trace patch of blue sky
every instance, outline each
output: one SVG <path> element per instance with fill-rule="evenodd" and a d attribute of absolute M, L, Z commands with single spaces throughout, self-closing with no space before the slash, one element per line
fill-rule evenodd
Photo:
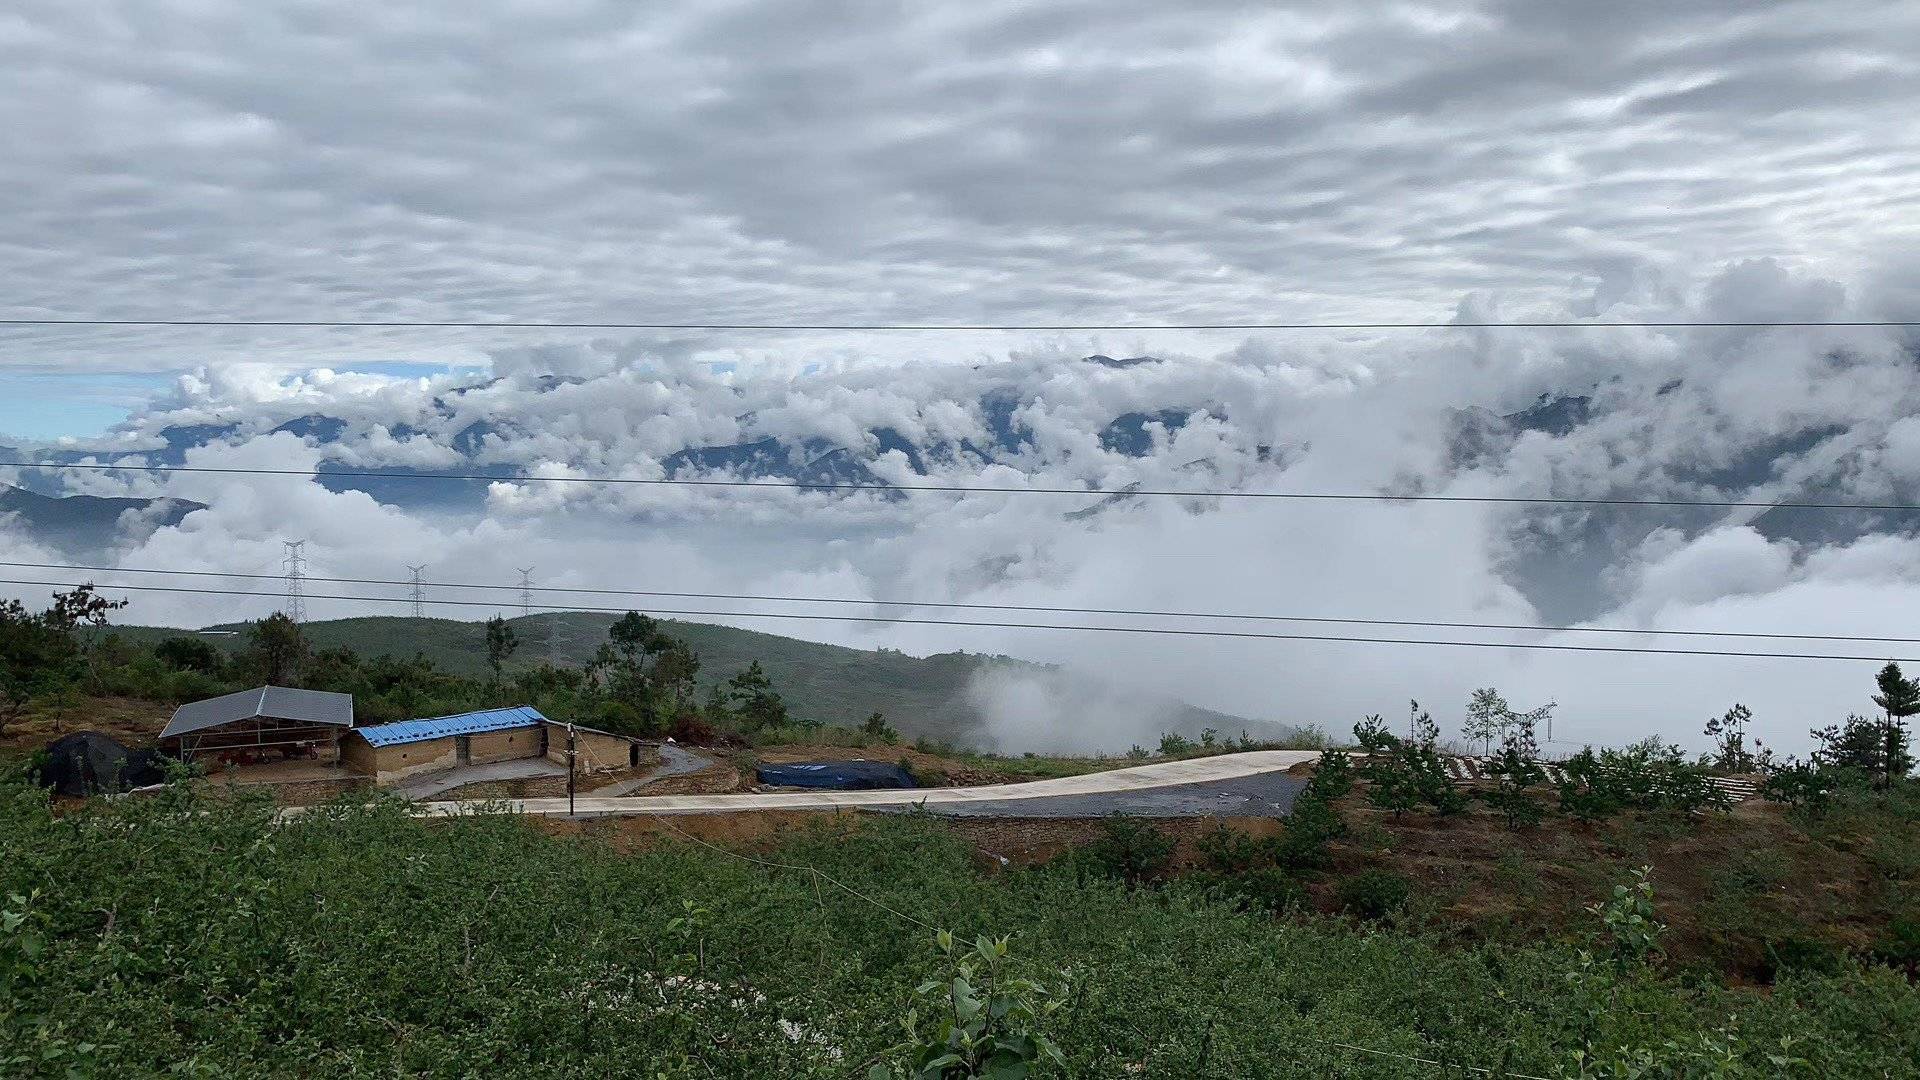
<path fill-rule="evenodd" d="M 99 435 L 126 418 L 135 409 L 170 386 L 174 377 L 171 373 L 70 373 L 0 371 L 0 438 L 34 442 L 50 442 L 65 437 L 84 438 Z"/>
<path fill-rule="evenodd" d="M 441 376 L 450 374 L 466 376 L 483 376 L 487 374 L 487 368 L 483 366 L 403 361 L 375 361 L 371 362 L 355 362 L 337 365 L 326 365 L 336 371 L 368 374 L 411 379 Z"/>

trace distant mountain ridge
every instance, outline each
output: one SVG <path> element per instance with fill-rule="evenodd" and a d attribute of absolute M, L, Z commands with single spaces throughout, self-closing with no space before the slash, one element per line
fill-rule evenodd
<path fill-rule="evenodd" d="M 520 466 L 502 461 L 501 451 L 532 436 L 508 413 L 469 403 L 511 380 L 495 378 L 436 394 L 423 415 L 383 425 L 384 436 L 395 444 L 424 439 L 458 456 L 459 462 L 433 468 L 365 463 L 358 454 L 349 466 L 343 444 L 354 427 L 344 418 L 311 411 L 290 417 L 267 406 L 243 420 L 173 423 L 151 432 L 144 446 L 134 449 L 109 443 L 88 448 L 47 447 L 30 454 L 48 462 L 137 460 L 147 464 L 180 465 L 194 448 L 279 434 L 290 435 L 326 451 L 340 445 L 342 454 L 322 454 L 322 483 L 333 490 L 358 490 L 402 506 L 431 502 L 474 503 L 485 491 L 477 485 L 421 485 L 384 478 L 451 469 L 491 477 L 518 475 Z M 883 458 L 897 458 L 912 474 L 926 476 L 942 468 L 971 470 L 1014 463 L 1037 450 L 1035 434 L 1020 413 L 1034 401 L 1030 391 L 988 384 L 970 404 L 985 431 L 985 438 L 911 438 L 889 424 L 873 426 L 851 441 L 761 433 L 751 410 L 734 418 L 745 438 L 731 443 L 689 444 L 659 457 L 659 467 L 667 478 L 729 477 L 815 484 L 882 486 L 888 482 L 873 467 Z M 1207 402 L 1187 406 L 1116 412 L 1097 437 L 1101 450 L 1142 458 L 1153 450 L 1153 430 L 1176 432 L 1198 411 L 1224 415 L 1224 404 Z M 518 388 L 543 396 L 578 385 L 579 378 L 548 375 L 521 378 Z M 1085 365 L 1121 370 L 1161 363 L 1156 357 L 1083 357 Z M 31 475 L 21 481 L 49 494 L 57 493 L 56 477 Z M 345 471 L 363 475 L 331 477 L 324 474 Z"/>
<path fill-rule="evenodd" d="M 115 540 L 129 538 L 125 528 L 129 512 L 142 530 L 178 525 L 188 514 L 208 508 L 202 503 L 169 498 L 153 499 L 77 495 L 54 497 L 0 483 L 0 520 L 14 525 L 35 543 L 77 553 L 95 553 L 109 549 Z"/>

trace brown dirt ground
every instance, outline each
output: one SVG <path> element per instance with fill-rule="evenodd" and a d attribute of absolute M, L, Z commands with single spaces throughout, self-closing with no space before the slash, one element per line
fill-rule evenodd
<path fill-rule="evenodd" d="M 1882 877 L 1862 852 L 1872 838 L 1810 837 L 1775 804 L 1749 800 L 1728 813 L 1687 820 L 1627 816 L 1592 828 L 1552 816 L 1536 829 L 1508 830 L 1498 817 L 1479 808 L 1449 818 L 1410 813 L 1398 821 L 1351 796 L 1339 807 L 1350 834 L 1332 847 L 1331 864 L 1308 885 L 1314 907 L 1336 912 L 1339 881 L 1365 869 L 1386 869 L 1411 879 L 1415 892 L 1401 922 L 1463 942 L 1554 939 L 1582 943 L 1597 926 L 1586 906 L 1601 900 L 1637 866 L 1652 865 L 1658 915 L 1671 926 L 1663 945 L 1674 962 L 1708 964 L 1743 980 L 1764 981 L 1768 973 L 1767 941 L 1813 941 L 1845 949 L 1868 949 L 1883 939 L 1890 913 Z M 693 837 L 730 850 L 764 854 L 796 831 L 821 824 L 850 829 L 860 820 L 859 811 L 765 811 L 746 813 L 538 821 L 536 826 L 557 834 L 595 836 L 625 852 Z M 1101 836 L 1099 819 L 967 819 L 948 819 L 947 826 L 974 848 L 985 871 L 1045 863 Z M 1259 836 L 1279 834 L 1285 823 L 1269 819 L 1185 819 L 1153 823 L 1176 840 L 1175 870 L 1199 868 L 1198 839 L 1221 825 Z"/>
<path fill-rule="evenodd" d="M 845 810 L 802 811 L 767 810 L 718 814 L 680 814 L 651 817 L 624 816 L 580 819 L 548 818 L 528 819 L 537 827 L 554 835 L 585 836 L 603 840 L 620 852 L 640 851 L 693 838 L 739 853 L 765 854 L 796 833 L 819 827 L 852 830 L 871 811 Z M 1056 819 L 1028 820 L 963 818 L 946 820 L 953 832 L 975 848 L 984 866 L 1027 866 L 1047 862 L 1102 835 L 1103 823 L 1098 819 Z M 1190 867 L 1200 863 L 1195 845 L 1200 837 L 1223 825 L 1258 835 L 1277 835 L 1282 823 L 1268 818 L 1170 819 L 1155 824 L 1176 840 L 1175 864 Z"/>
<path fill-rule="evenodd" d="M 8 726 L 5 733 L 0 735 L 0 758 L 24 757 L 65 734 L 87 730 L 100 731 L 131 747 L 148 746 L 154 743 L 172 712 L 169 706 L 127 698 L 87 698 L 65 713 L 44 709 L 33 711 Z"/>
<path fill-rule="evenodd" d="M 1638 866 L 1652 866 L 1658 916 L 1671 927 L 1663 945 L 1678 960 L 1706 960 L 1756 977 L 1766 967 L 1766 938 L 1813 940 L 1844 948 L 1866 948 L 1882 939 L 1889 916 L 1874 867 L 1844 838 L 1838 844 L 1807 835 L 1775 804 L 1750 799 L 1731 810 L 1690 819 L 1629 815 L 1590 827 L 1553 816 L 1533 829 L 1509 830 L 1497 816 L 1480 808 L 1448 818 L 1410 813 L 1398 820 L 1351 797 L 1340 806 L 1350 834 L 1333 846 L 1331 868 L 1310 890 L 1321 908 L 1333 910 L 1338 879 L 1364 869 L 1382 868 L 1407 876 L 1415 885 L 1412 919 L 1459 938 L 1504 940 L 1544 936 L 1575 940 L 1596 926 L 1586 906 L 1602 900 Z"/>

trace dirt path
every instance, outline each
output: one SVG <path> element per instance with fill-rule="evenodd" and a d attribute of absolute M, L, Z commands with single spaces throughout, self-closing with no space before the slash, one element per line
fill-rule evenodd
<path fill-rule="evenodd" d="M 416 801 L 425 800 L 469 784 L 487 781 L 566 775 L 567 767 L 544 758 L 527 758 L 477 765 L 461 766 L 408 778 L 394 785 L 391 790 L 398 795 Z"/>
<path fill-rule="evenodd" d="M 609 798 L 627 796 L 638 789 L 672 777 L 695 774 L 723 764 L 715 759 L 672 743 L 660 743 L 655 748 L 661 757 L 659 766 L 642 777 L 617 782 L 594 790 L 592 794 L 594 798 Z"/>
<path fill-rule="evenodd" d="M 1299 782 L 1274 775 L 1319 757 L 1316 751 L 1272 750 L 1219 755 L 1046 780 L 972 787 L 868 791 L 821 791 L 662 796 L 592 794 L 575 799 L 575 816 L 618 816 L 636 814 L 703 814 L 765 810 L 814 810 L 902 808 L 918 804 L 943 812 L 1020 816 L 1022 808 L 1038 816 L 1097 816 L 1139 805 L 1160 807 L 1160 816 L 1190 816 L 1220 812 L 1244 814 L 1266 807 L 1283 814 Z M 565 816 L 570 812 L 565 798 L 505 800 L 510 809 L 529 815 Z M 421 803 L 421 811 L 432 814 L 460 814 L 470 807 L 464 802 Z M 1037 802 L 1070 796 L 1077 801 L 1049 806 Z M 1264 778 L 1263 783 L 1250 783 L 1248 778 Z"/>

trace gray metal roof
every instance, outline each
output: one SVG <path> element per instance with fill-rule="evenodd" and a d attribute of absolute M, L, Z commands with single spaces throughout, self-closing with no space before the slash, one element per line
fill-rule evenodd
<path fill-rule="evenodd" d="M 162 739 L 256 718 L 269 718 L 305 723 L 351 727 L 353 723 L 352 695 L 273 686 L 266 686 L 182 705 L 177 709 L 161 734 Z"/>

